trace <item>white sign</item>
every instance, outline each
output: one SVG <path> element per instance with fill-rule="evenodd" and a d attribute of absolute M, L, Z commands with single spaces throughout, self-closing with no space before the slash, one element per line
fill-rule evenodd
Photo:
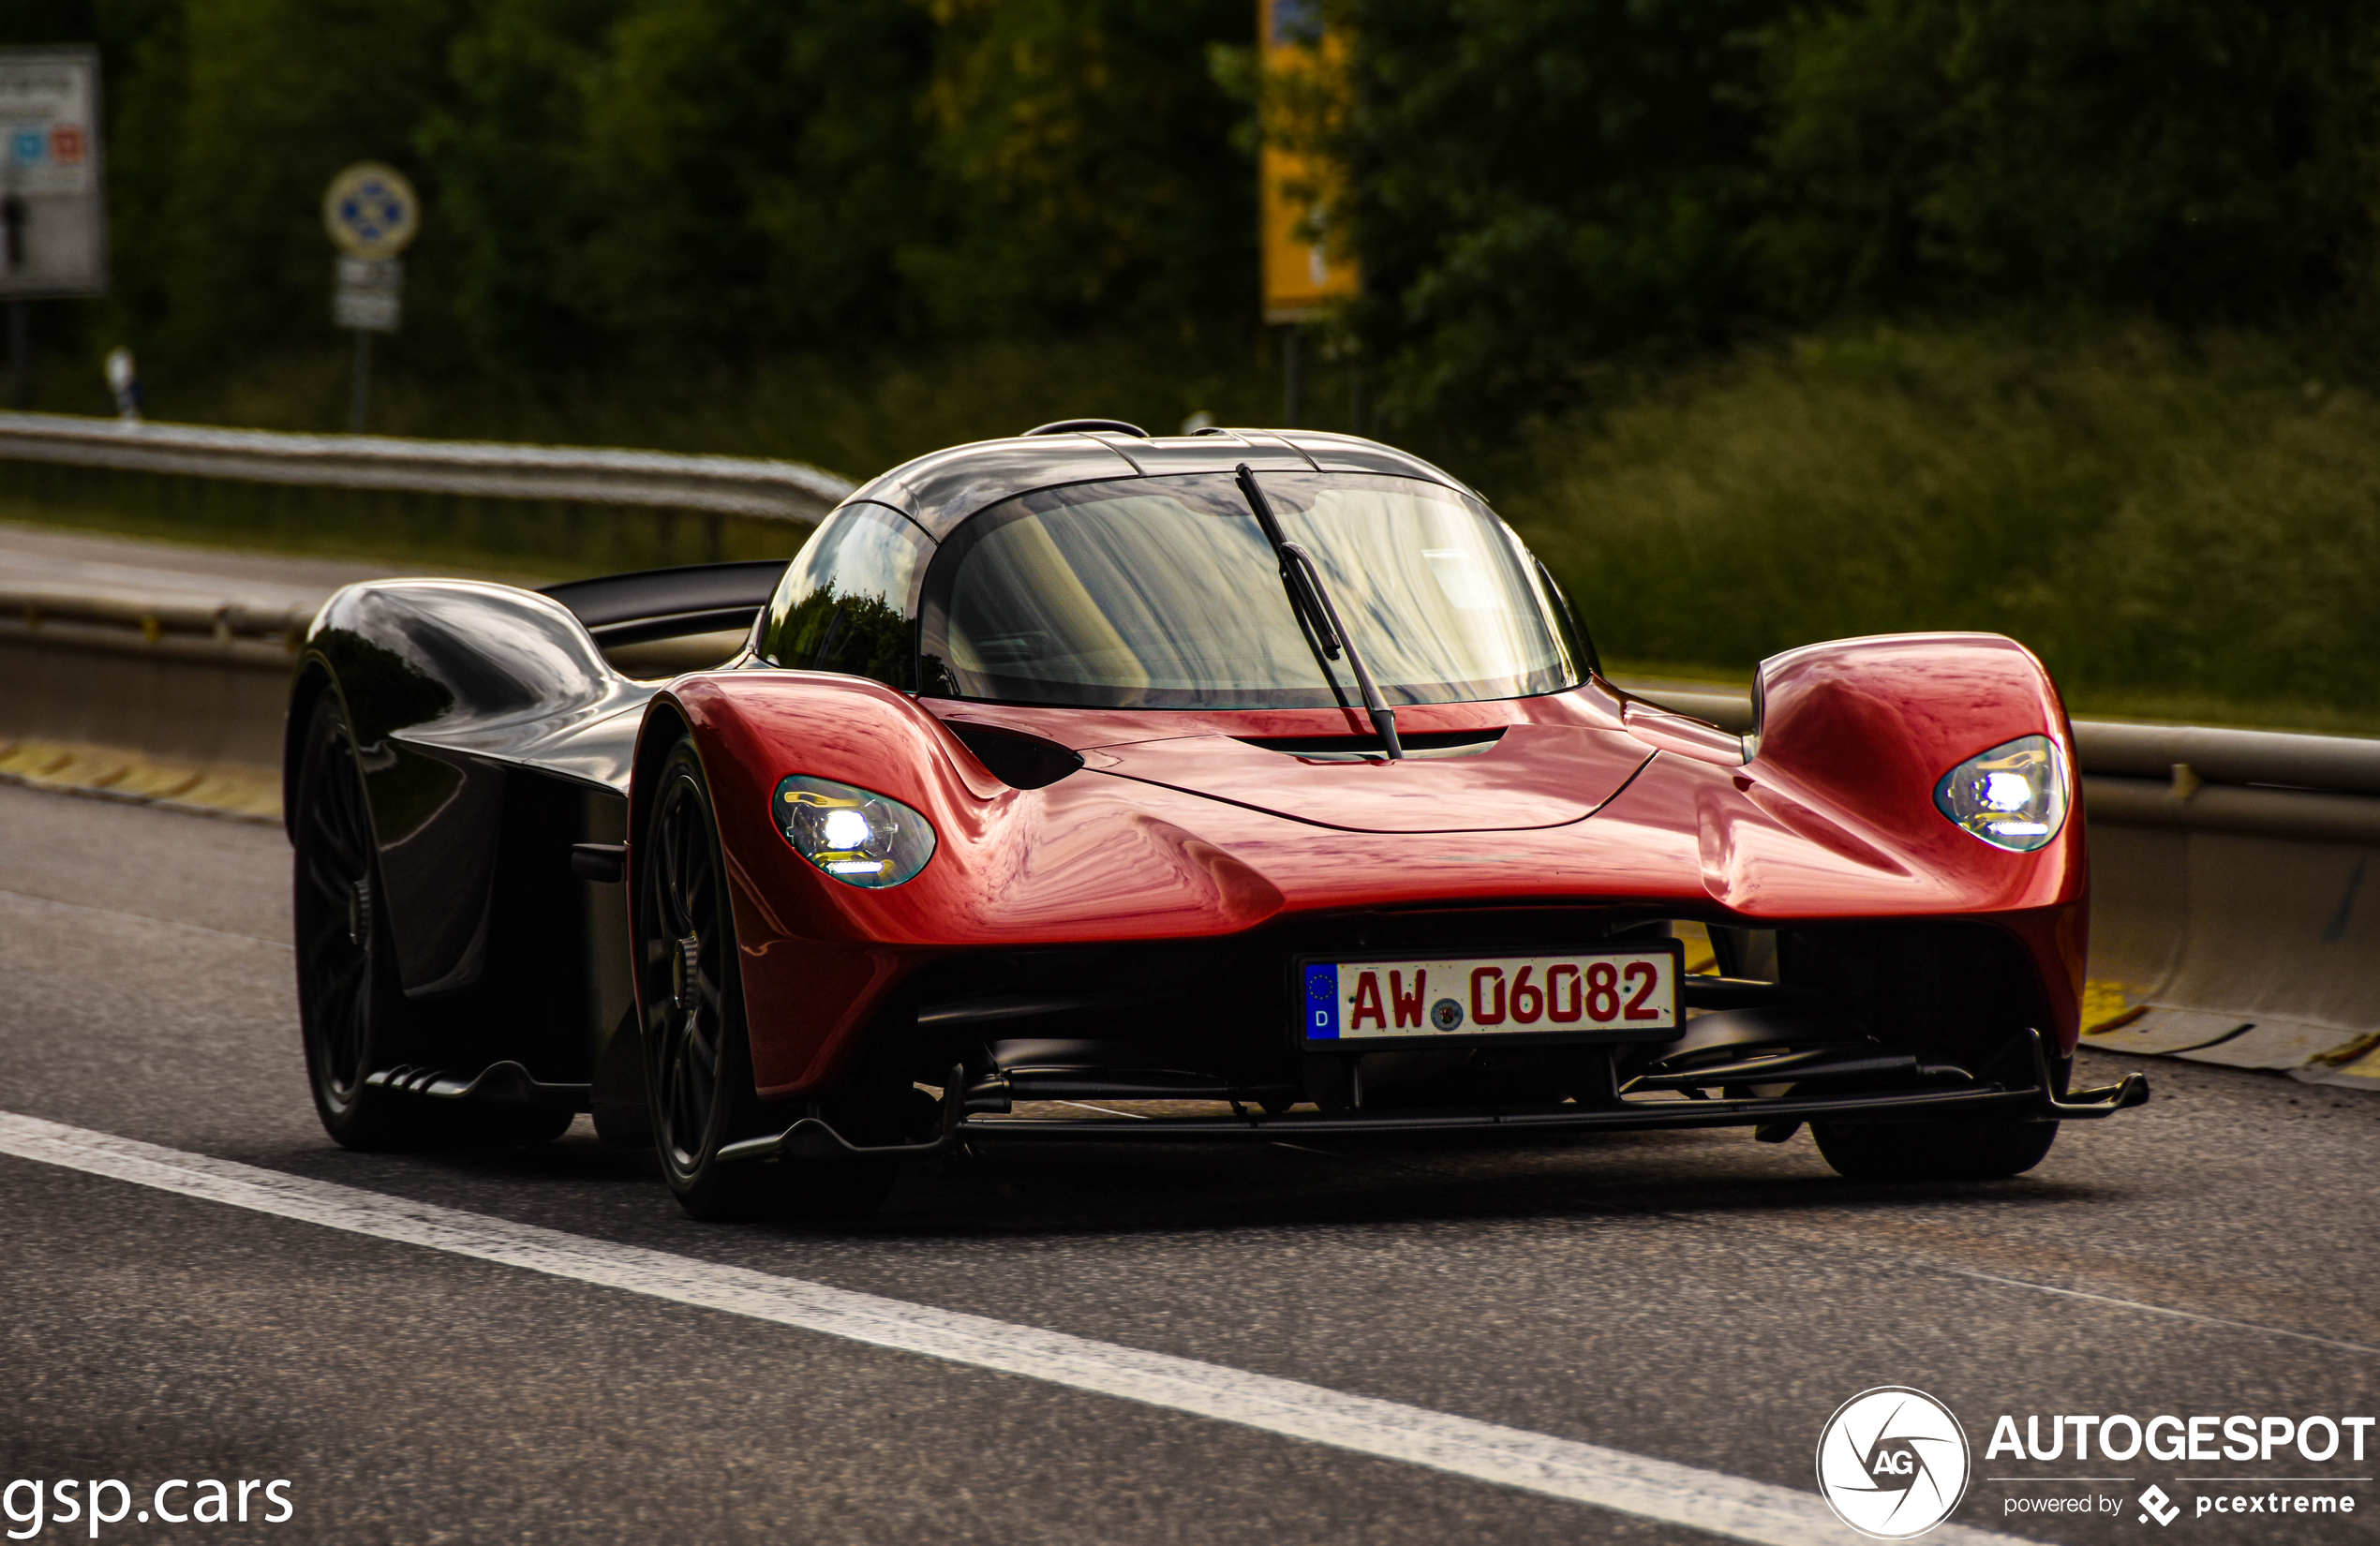
<path fill-rule="evenodd" d="M 366 260 L 390 260 L 401 253 L 418 231 L 420 209 L 418 198 L 409 181 L 393 168 L 373 161 L 350 165 L 334 178 L 324 195 L 323 211 L 324 225 L 335 244 L 350 257 Z"/>
<path fill-rule="evenodd" d="M 402 263 L 396 259 L 376 260 L 342 257 L 336 260 L 336 286 L 334 309 L 335 323 L 342 328 L 388 333 L 397 332 L 401 318 Z"/>
<path fill-rule="evenodd" d="M 69 47 L 0 50 L 0 297 L 12 299 L 97 294 L 106 289 L 106 234 L 98 131 L 99 58 L 93 48 Z"/>

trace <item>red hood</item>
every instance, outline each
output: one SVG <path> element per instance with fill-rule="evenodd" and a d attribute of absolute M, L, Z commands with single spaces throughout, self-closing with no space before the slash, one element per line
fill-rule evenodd
<path fill-rule="evenodd" d="M 1565 825 L 1584 818 L 1624 787 L 1653 755 L 1652 749 L 1622 731 L 1522 722 L 1460 755 L 1353 762 L 1318 759 L 1216 733 L 1083 750 L 1086 766 L 1322 826 L 1350 831 L 1411 834 L 1540 828 Z"/>
<path fill-rule="evenodd" d="M 1051 709 L 929 700 L 924 705 L 947 719 L 1030 735 L 1076 750 L 1090 768 L 1342 832 L 1415 833 L 1554 828 L 1585 818 L 1627 786 L 1662 741 L 1629 733 L 1622 702 L 1595 684 L 1569 693 L 1531 699 L 1410 706 L 1398 709 L 1399 732 L 1418 742 L 1476 736 L 1469 747 L 1433 747 L 1398 763 L 1340 761 L 1299 753 L 1336 739 L 1352 748 L 1377 741 L 1361 711 L 1333 709 L 1199 711 Z M 1284 738 L 1304 743 L 1293 751 L 1278 748 Z"/>

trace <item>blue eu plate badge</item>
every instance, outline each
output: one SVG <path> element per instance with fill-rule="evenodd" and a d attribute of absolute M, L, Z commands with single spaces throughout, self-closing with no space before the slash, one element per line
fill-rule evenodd
<path fill-rule="evenodd" d="M 1304 969 L 1306 1005 L 1305 1037 L 1316 1040 L 1339 1038 L 1339 970 L 1336 964 L 1307 964 Z"/>

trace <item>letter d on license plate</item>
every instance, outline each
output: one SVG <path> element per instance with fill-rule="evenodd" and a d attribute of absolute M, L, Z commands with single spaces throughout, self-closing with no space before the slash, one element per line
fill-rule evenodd
<path fill-rule="evenodd" d="M 1298 961 L 1302 1039 L 1309 1045 L 1454 1039 L 1469 1041 L 1538 1039 L 1666 1040 L 1679 1030 L 1682 949 L 1673 940 L 1645 946 L 1493 958 L 1310 959 Z"/>

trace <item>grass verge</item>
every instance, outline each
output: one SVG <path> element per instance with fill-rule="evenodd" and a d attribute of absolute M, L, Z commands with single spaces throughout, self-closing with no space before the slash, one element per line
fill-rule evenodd
<path fill-rule="evenodd" d="M 2234 335 L 2184 340 L 2150 328 L 2103 328 L 2084 335 L 1882 328 L 1806 339 L 1647 384 L 1613 407 L 1540 429 L 1533 469 L 1504 507 L 1569 587 L 1606 652 L 1663 674 L 1746 679 L 1760 658 L 1816 639 L 1911 630 L 1989 630 L 2020 638 L 2049 663 L 2077 713 L 2380 732 L 2380 403 L 2360 390 L 2321 379 L 2275 340 Z"/>

